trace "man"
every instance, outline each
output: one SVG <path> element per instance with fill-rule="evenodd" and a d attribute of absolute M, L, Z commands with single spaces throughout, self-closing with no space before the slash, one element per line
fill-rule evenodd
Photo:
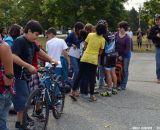
<path fill-rule="evenodd" d="M 152 27 L 150 32 L 148 38 L 151 39 L 155 46 L 156 54 L 155 59 L 156 57 L 156 68 L 157 82 L 159 85 L 160 81 L 160 14 L 156 14 L 155 17 L 155 26 Z"/>
<path fill-rule="evenodd" d="M 8 43 L 6 43 L 2 41 L 0 41 L 0 130 L 8 130 L 7 125 L 6 127 L 7 116 L 8 118 L 8 113 L 11 103 L 11 95 L 10 91 L 12 89 L 8 87 L 12 87 L 13 77 L 14 79 L 13 68 L 13 61 L 12 54 L 10 48 L 7 44 Z M 4 71 L 3 73 L 3 69 L 4 67 Z M 3 63 L 3 67 L 2 65 Z"/>
<path fill-rule="evenodd" d="M 46 50 L 48 53 L 48 54 L 50 57 L 55 59 L 60 62 L 60 60 L 61 55 L 65 55 L 63 56 L 67 59 L 69 67 L 70 69 L 70 62 L 69 57 L 67 51 L 68 46 L 67 46 L 66 42 L 62 39 L 56 37 L 56 32 L 55 28 L 52 27 L 48 29 L 46 33 L 46 34 L 48 38 L 48 40 L 46 44 Z M 55 73 L 58 75 L 62 76 L 62 64 L 60 63 L 60 64 L 56 66 Z M 46 66 L 49 65 L 47 62 Z"/>
<path fill-rule="evenodd" d="M 35 41 L 39 34 L 42 34 L 43 30 L 42 27 L 38 21 L 32 20 L 26 24 L 26 25 L 24 29 L 24 35 L 21 36 L 16 39 L 13 44 L 12 48 L 13 56 L 17 58 L 18 59 L 14 59 L 14 62 L 18 64 L 14 64 L 15 81 L 15 85 L 16 95 L 13 96 L 13 101 L 14 107 L 17 112 L 17 121 L 15 125 L 16 128 L 20 128 L 18 129 L 21 130 L 22 128 L 23 111 L 28 97 L 30 92 L 30 89 L 27 83 L 26 79 L 21 76 L 22 72 L 22 67 L 20 66 L 23 66 L 29 70 L 29 72 L 34 73 L 36 73 L 36 68 L 31 65 L 35 54 L 36 53 L 43 59 L 48 62 L 58 64 L 56 60 L 54 60 L 51 58 L 42 50 L 35 44 Z"/>

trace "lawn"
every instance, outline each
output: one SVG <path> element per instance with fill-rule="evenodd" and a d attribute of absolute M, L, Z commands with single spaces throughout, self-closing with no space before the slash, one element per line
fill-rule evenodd
<path fill-rule="evenodd" d="M 142 48 L 138 48 L 137 43 L 136 36 L 133 36 L 133 51 L 136 52 L 141 52 L 141 53 L 145 52 L 149 53 L 154 52 L 155 49 L 153 44 L 152 46 L 153 47 L 148 49 L 148 51 L 146 46 L 148 42 L 146 38 L 146 36 L 143 36 Z M 45 43 L 46 45 L 47 38 L 41 37 L 39 38 L 38 39 L 38 40 L 43 47 L 45 48 Z M 57 35 L 57 37 L 65 39 L 66 37 L 66 35 Z"/>

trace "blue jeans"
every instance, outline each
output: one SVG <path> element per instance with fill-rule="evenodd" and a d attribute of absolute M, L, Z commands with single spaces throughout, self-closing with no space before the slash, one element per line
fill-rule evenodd
<path fill-rule="evenodd" d="M 156 71 L 157 79 L 159 79 L 160 81 L 160 48 L 156 47 L 156 57 L 155 55 L 156 61 Z"/>
<path fill-rule="evenodd" d="M 75 81 L 78 77 L 79 69 L 79 59 L 74 57 L 70 56 L 71 63 L 73 70 L 74 76 L 73 74 L 72 85 L 73 85 Z M 78 86 L 73 86 L 74 90 L 79 88 L 78 87 Z"/>
<path fill-rule="evenodd" d="M 7 122 L 9 109 L 11 105 L 11 95 L 12 94 L 8 93 L 4 95 L 2 94 L 0 94 L 0 130 L 9 130 L 7 127 Z"/>
<path fill-rule="evenodd" d="M 57 68 L 56 66 L 55 70 L 55 74 L 58 76 L 62 76 L 62 68 Z"/>
<path fill-rule="evenodd" d="M 64 79 L 64 81 L 68 81 L 68 64 L 66 59 L 62 56 L 61 55 L 61 59 L 62 69 L 62 75 Z"/>
<path fill-rule="evenodd" d="M 123 58 L 123 78 L 120 85 L 122 89 L 125 89 L 128 81 L 129 69 L 130 58 Z"/>

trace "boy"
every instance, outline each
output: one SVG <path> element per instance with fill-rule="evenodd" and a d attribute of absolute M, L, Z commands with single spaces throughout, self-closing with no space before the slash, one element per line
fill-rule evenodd
<path fill-rule="evenodd" d="M 34 73 L 36 73 L 36 68 L 32 66 L 31 66 L 33 58 L 33 57 L 35 54 L 36 53 L 42 58 L 46 61 L 52 63 L 58 64 L 56 60 L 54 60 L 51 58 L 34 43 L 39 34 L 42 34 L 43 30 L 42 27 L 38 21 L 32 20 L 26 24 L 26 25 L 24 29 L 24 35 L 21 36 L 16 39 L 13 44 L 12 49 L 13 55 L 17 57 L 17 56 L 21 58 L 22 60 L 20 61 L 24 64 L 30 65 L 29 72 Z M 13 101 L 14 107 L 17 112 L 17 121 L 15 125 L 15 127 L 20 129 L 21 130 L 22 128 L 23 110 L 24 110 L 25 104 L 29 95 L 30 89 L 25 79 L 21 77 L 22 69 L 22 67 L 16 64 L 14 64 L 15 81 L 15 85 L 16 95 L 13 96 Z"/>

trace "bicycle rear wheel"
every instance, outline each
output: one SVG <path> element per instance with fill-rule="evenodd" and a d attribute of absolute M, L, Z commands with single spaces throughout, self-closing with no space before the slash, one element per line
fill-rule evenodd
<path fill-rule="evenodd" d="M 32 91 L 26 103 L 26 104 L 23 117 L 23 126 L 25 130 L 27 129 L 34 130 L 46 130 L 49 116 L 49 108 L 47 102 L 46 102 L 42 93 L 42 89 L 36 89 Z"/>

